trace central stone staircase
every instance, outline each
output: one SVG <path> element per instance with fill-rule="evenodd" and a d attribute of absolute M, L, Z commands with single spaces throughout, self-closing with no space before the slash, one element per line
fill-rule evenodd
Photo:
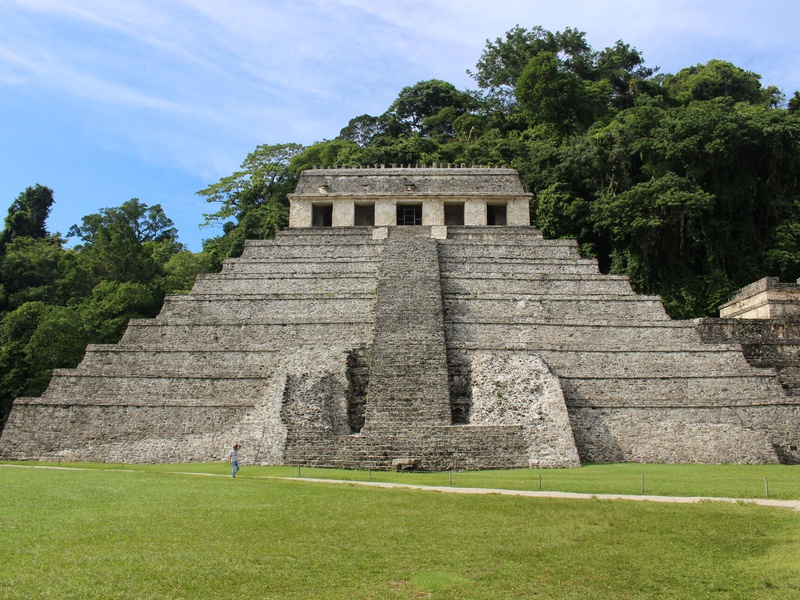
<path fill-rule="evenodd" d="M 394 227 L 385 243 L 377 291 L 366 418 L 366 428 L 377 425 L 390 425 L 402 428 L 411 426 L 450 425 L 452 421 L 442 303 L 442 298 L 437 241 L 430 238 L 430 227 Z"/>

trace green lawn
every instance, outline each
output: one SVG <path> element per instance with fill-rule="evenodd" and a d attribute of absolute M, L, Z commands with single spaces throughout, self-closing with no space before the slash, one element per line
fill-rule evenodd
<path fill-rule="evenodd" d="M 644 475 L 645 494 L 652 495 L 745 498 L 765 498 L 768 483 L 770 498 L 800 500 L 800 465 L 648 465 L 628 463 L 624 464 L 591 464 L 575 469 L 516 470 L 440 473 L 399 473 L 380 471 L 373 472 L 314 468 L 245 466 L 239 476 L 246 477 L 298 477 L 368 481 L 366 480 L 439 486 L 446 485 L 500 489 L 538 490 L 541 476 L 541 489 L 596 494 L 640 494 Z M 228 465 L 221 463 L 153 465 L 90 464 L 79 463 L 71 466 L 85 468 L 116 469 L 144 469 L 150 471 L 228 474 Z M 55 465 L 56 463 L 31 463 L 4 463 L 7 464 Z M 70 466 L 67 462 L 58 466 Z"/>
<path fill-rule="evenodd" d="M 296 469 L 244 467 L 241 477 L 200 477 L 168 472 L 177 466 L 140 467 L 133 472 L 106 467 L 87 470 L 59 470 L 0 467 L 0 598 L 419 598 L 800 598 L 800 512 L 741 504 L 710 503 L 679 505 L 618 501 L 534 499 L 493 495 L 474 496 L 266 479 L 262 475 L 296 475 Z M 503 488 L 524 480 L 518 472 L 454 474 L 454 484 L 464 477 L 497 478 Z M 429 478 L 432 484 L 446 483 L 447 474 L 397 474 L 402 479 Z M 225 465 L 182 465 L 186 470 L 225 473 Z M 317 470 L 303 469 L 302 475 L 318 476 Z M 787 466 L 786 478 L 798 472 Z M 556 472 L 544 471 L 545 481 Z"/>

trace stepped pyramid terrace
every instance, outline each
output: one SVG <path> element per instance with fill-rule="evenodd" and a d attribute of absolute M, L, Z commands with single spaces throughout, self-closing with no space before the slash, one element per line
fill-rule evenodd
<path fill-rule="evenodd" d="M 626 277 L 600 274 L 595 260 L 581 258 L 575 240 L 547 240 L 529 224 L 529 200 L 514 170 L 502 168 L 392 168 L 312 169 L 304 172 L 291 199 L 290 226 L 273 240 L 248 242 L 240 258 L 226 260 L 221 273 L 200 275 L 190 294 L 168 296 L 158 318 L 132 320 L 119 344 L 89 346 L 78 368 L 57 370 L 42 398 L 17 398 L 0 441 L 0 458 L 159 462 L 222 460 L 236 441 L 246 463 L 372 468 L 467 469 L 577 466 L 582 462 L 741 463 L 800 462 L 800 400 L 789 368 L 780 378 L 773 365 L 800 356 L 800 327 L 785 324 L 742 342 L 732 320 L 671 321 L 657 297 L 634 294 Z M 761 351 L 768 336 L 783 340 Z"/>

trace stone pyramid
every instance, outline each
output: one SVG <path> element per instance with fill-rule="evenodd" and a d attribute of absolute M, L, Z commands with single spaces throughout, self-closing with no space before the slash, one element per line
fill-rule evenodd
<path fill-rule="evenodd" d="M 0 457 L 7 459 L 49 459 L 136 462 L 222 461 L 233 442 L 240 442 L 245 462 L 362 468 L 462 469 L 578 466 L 581 462 L 798 462 L 800 398 L 787 395 L 772 370 L 750 367 L 736 342 L 703 343 L 694 321 L 671 321 L 657 297 L 635 295 L 625 277 L 600 274 L 595 261 L 581 258 L 575 240 L 547 240 L 526 224 L 528 199 L 512 169 L 403 168 L 306 170 L 292 198 L 292 225 L 271 241 L 249 241 L 241 258 L 226 260 L 221 273 L 199 276 L 190 294 L 168 296 L 157 318 L 131 321 L 120 344 L 90 346 L 77 369 L 56 371 L 43 397 L 17 399 L 0 441 Z"/>

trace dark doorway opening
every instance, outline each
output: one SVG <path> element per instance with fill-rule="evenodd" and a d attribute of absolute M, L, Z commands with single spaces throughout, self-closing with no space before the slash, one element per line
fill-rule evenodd
<path fill-rule="evenodd" d="M 507 223 L 506 208 L 505 204 L 500 204 L 496 205 L 487 205 L 487 225 L 492 226 L 505 226 Z"/>
<path fill-rule="evenodd" d="M 447 226 L 463 226 L 465 223 L 465 203 L 446 203 L 444 206 L 444 224 Z"/>
<path fill-rule="evenodd" d="M 422 225 L 422 204 L 397 204 L 397 225 Z"/>
<path fill-rule="evenodd" d="M 374 226 L 375 222 L 375 204 L 356 204 L 354 207 L 354 226 Z"/>
<path fill-rule="evenodd" d="M 333 207 L 332 204 L 312 204 L 312 227 L 332 227 L 332 211 Z"/>

